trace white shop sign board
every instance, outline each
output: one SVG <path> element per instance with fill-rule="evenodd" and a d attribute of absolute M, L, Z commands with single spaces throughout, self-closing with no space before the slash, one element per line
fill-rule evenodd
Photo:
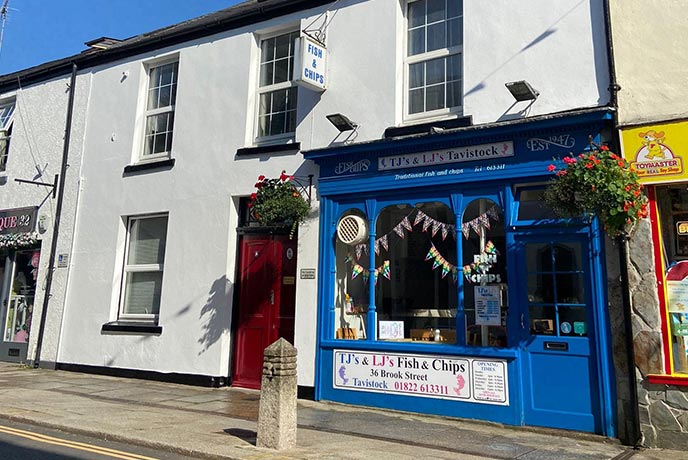
<path fill-rule="evenodd" d="M 395 394 L 508 406 L 509 400 L 507 365 L 506 360 L 448 356 L 380 353 L 364 351 L 334 350 L 333 361 L 333 387 L 337 389 Z"/>
<path fill-rule="evenodd" d="M 321 44 L 306 36 L 297 38 L 295 46 L 296 51 L 295 58 L 293 80 L 297 84 L 316 91 L 324 91 L 327 86 L 327 49 Z"/>

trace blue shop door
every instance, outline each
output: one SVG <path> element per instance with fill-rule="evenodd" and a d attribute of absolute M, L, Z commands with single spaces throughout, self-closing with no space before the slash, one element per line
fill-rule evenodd
<path fill-rule="evenodd" d="M 518 275 L 521 339 L 523 387 L 523 423 L 527 425 L 548 427 L 600 433 L 600 407 L 598 383 L 598 368 L 594 351 L 594 309 L 600 307 L 593 304 L 592 286 L 588 239 L 582 235 L 560 235 L 556 239 L 544 237 L 521 237 L 516 239 Z"/>

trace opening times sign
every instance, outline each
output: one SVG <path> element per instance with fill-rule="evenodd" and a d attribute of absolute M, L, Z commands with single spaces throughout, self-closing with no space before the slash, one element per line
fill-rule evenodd
<path fill-rule="evenodd" d="M 333 387 L 337 389 L 374 392 L 454 400 L 509 406 L 507 367 L 505 360 L 460 357 L 379 353 L 360 351 L 334 350 L 333 363 Z"/>

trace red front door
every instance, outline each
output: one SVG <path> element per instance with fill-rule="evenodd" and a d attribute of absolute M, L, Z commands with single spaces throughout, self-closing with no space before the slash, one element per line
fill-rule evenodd
<path fill-rule="evenodd" d="M 248 388 L 260 388 L 264 349 L 281 336 L 293 344 L 294 328 L 296 266 L 296 241 L 282 235 L 244 235 L 240 241 L 238 315 L 238 322 L 236 332 L 233 385 Z"/>

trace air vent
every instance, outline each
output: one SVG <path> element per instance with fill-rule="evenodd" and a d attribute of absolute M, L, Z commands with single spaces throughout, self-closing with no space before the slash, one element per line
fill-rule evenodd
<path fill-rule="evenodd" d="M 341 218 L 337 226 L 337 234 L 340 241 L 349 245 L 356 245 L 364 242 L 368 236 L 366 221 L 360 217 L 353 215 L 349 215 Z"/>

